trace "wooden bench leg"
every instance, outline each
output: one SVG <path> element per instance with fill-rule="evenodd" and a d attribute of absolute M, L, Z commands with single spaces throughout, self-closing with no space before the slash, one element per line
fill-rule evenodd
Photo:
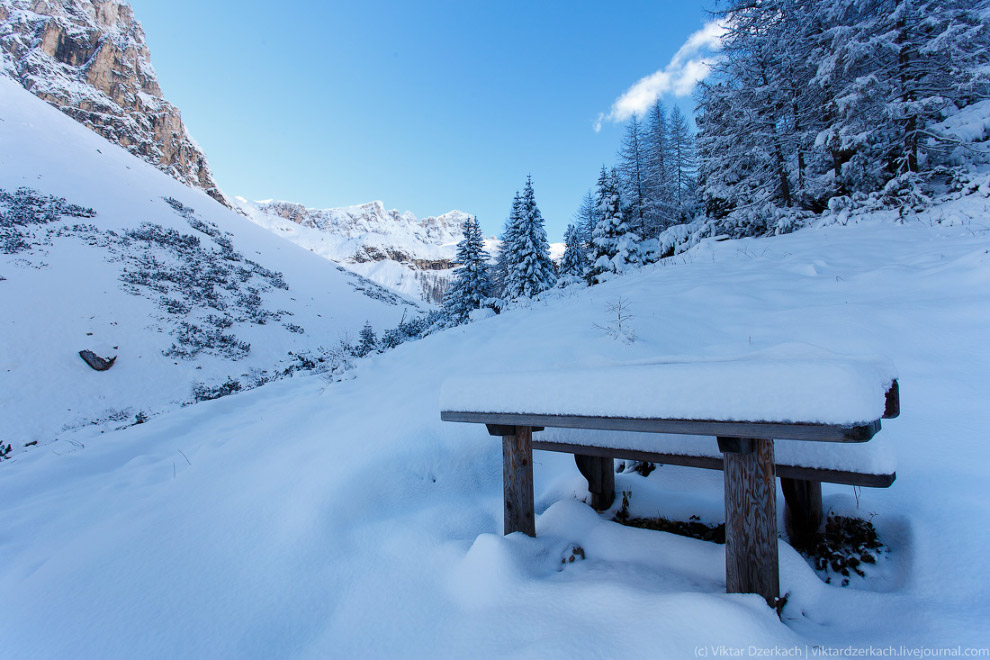
<path fill-rule="evenodd" d="M 601 457 L 575 454 L 574 459 L 581 474 L 588 480 L 590 492 L 592 496 L 592 507 L 599 511 L 607 510 L 615 500 L 614 459 L 607 457 Z"/>
<path fill-rule="evenodd" d="M 793 547 L 800 548 L 808 547 L 813 540 L 821 525 L 823 516 L 821 482 L 796 479 L 781 478 L 781 486 L 785 501 L 785 511 L 784 515 L 785 529 Z"/>
<path fill-rule="evenodd" d="M 504 520 L 504 534 L 520 531 L 530 536 L 535 536 L 535 521 L 532 452 L 532 427 L 515 427 L 514 434 L 502 436 L 503 456 Z"/>
<path fill-rule="evenodd" d="M 770 606 L 775 606 L 779 593 L 778 555 L 776 517 L 776 484 L 773 441 L 769 439 L 720 438 L 718 444 L 724 458 L 725 507 L 726 515 L 726 593 L 756 593 L 762 595 Z"/>

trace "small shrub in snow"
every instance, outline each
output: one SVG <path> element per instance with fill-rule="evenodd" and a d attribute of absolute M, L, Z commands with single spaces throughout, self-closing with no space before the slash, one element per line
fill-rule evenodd
<path fill-rule="evenodd" d="M 629 301 L 620 296 L 616 301 L 605 305 L 608 313 L 608 322 L 603 325 L 595 323 L 594 327 L 605 332 L 611 338 L 630 344 L 636 340 L 635 333 L 631 326 L 631 322 L 634 317 L 631 313 Z"/>
<path fill-rule="evenodd" d="M 359 342 L 355 349 L 355 355 L 358 357 L 363 357 L 378 350 L 378 342 L 370 322 L 366 322 L 361 331 L 359 337 Z"/>
<path fill-rule="evenodd" d="M 64 198 L 46 195 L 29 188 L 23 187 L 11 193 L 0 188 L 0 254 L 14 254 L 26 250 L 40 242 L 30 228 L 58 221 L 65 217 L 89 218 L 96 215 L 95 210 L 68 203 Z"/>
<path fill-rule="evenodd" d="M 240 340 L 235 335 L 223 333 L 219 328 L 211 327 L 205 328 L 190 322 L 182 322 L 179 329 L 175 334 L 176 340 L 171 347 L 163 352 L 164 356 L 190 359 L 204 351 L 208 353 L 234 359 L 242 358 L 250 352 L 250 344 Z"/>
<path fill-rule="evenodd" d="M 286 323 L 282 326 L 290 332 L 297 334 L 304 334 L 305 331 L 303 327 L 293 323 Z"/>
<path fill-rule="evenodd" d="M 242 390 L 241 383 L 228 377 L 226 381 L 218 385 L 207 385 L 203 383 L 196 383 L 193 388 L 193 394 L 195 402 L 200 402 L 210 400 L 214 400 Z"/>
<path fill-rule="evenodd" d="M 885 545 L 881 542 L 871 521 L 831 514 L 826 519 L 824 531 L 816 535 L 806 548 L 798 548 L 812 563 L 815 569 L 830 583 L 833 576 L 841 577 L 841 586 L 848 586 L 852 573 L 865 578 L 867 566 L 876 564 L 878 559 L 885 551 Z"/>
<path fill-rule="evenodd" d="M 689 521 L 676 521 L 660 516 L 649 518 L 634 517 L 630 514 L 629 507 L 631 496 L 631 491 L 623 491 L 621 506 L 613 517 L 613 521 L 628 526 L 666 532 L 719 544 L 725 544 L 725 524 L 709 525 L 701 522 L 699 516 L 691 515 Z"/>
<path fill-rule="evenodd" d="M 387 304 L 397 306 L 403 302 L 396 294 L 364 277 L 341 268 L 338 269 L 352 277 L 351 278 L 350 284 L 354 290 L 372 299 L 381 301 Z"/>
<path fill-rule="evenodd" d="M 250 345 L 227 331 L 236 322 L 264 325 L 290 313 L 283 310 L 273 311 L 265 307 L 262 293 L 270 288 L 289 289 L 281 273 L 270 270 L 236 252 L 229 238 L 214 225 L 196 218 L 194 211 L 169 197 L 166 202 L 197 231 L 205 235 L 205 239 L 147 222 L 136 229 L 126 232 L 119 247 L 126 264 L 120 278 L 130 292 L 140 296 L 150 291 L 158 295 L 159 308 L 165 313 L 163 320 L 171 325 L 175 343 L 163 353 L 171 357 L 191 358 L 202 352 L 236 359 L 250 352 Z"/>

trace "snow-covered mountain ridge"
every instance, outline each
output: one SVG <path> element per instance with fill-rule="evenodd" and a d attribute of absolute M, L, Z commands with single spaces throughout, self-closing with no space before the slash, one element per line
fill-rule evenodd
<path fill-rule="evenodd" d="M 471 215 L 456 210 L 440 215 L 418 219 L 412 213 L 386 209 L 381 201 L 340 208 L 314 209 L 292 202 L 269 200 L 254 203 L 238 196 L 234 201 L 235 207 L 254 222 L 301 246 L 338 263 L 380 284 L 433 303 L 439 303 L 455 265 L 456 245 L 463 237 L 462 224 Z"/>
<path fill-rule="evenodd" d="M 140 23 L 135 20 L 131 7 L 122 0 L 61 0 L 57 2 L 30 0 L 0 0 L 0 74 L 9 77 L 71 117 L 181 182 L 200 189 L 222 203 L 227 202 L 215 183 L 204 153 L 185 128 L 178 109 L 163 97 Z"/>
<path fill-rule="evenodd" d="M 331 260 L 335 261 L 381 285 L 434 304 L 439 304 L 456 267 L 457 243 L 463 239 L 463 224 L 470 214 L 455 210 L 440 215 L 417 219 L 413 213 L 386 209 L 381 201 L 339 208 L 314 209 L 292 202 L 269 200 L 252 202 L 242 197 L 234 197 L 234 207 L 254 222 L 303 247 Z M 559 261 L 564 251 L 564 243 L 550 243 L 551 259 Z M 500 243 L 494 236 L 485 239 L 485 250 L 493 257 Z"/>

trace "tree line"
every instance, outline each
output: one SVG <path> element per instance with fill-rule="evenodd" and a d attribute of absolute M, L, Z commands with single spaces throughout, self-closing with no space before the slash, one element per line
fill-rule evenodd
<path fill-rule="evenodd" d="M 476 218 L 465 223 L 454 281 L 445 299 L 445 309 L 455 323 L 467 319 L 472 310 L 532 297 L 552 287 L 584 282 L 590 286 L 671 253 L 686 236 L 727 235 L 736 237 L 788 232 L 815 214 L 866 204 L 905 208 L 926 204 L 933 192 L 971 187 L 974 165 L 989 163 L 987 134 L 970 139 L 944 127 L 944 119 L 990 97 L 990 0 L 722 0 L 719 18 L 727 28 L 710 76 L 696 91 L 696 136 L 678 107 L 667 110 L 659 100 L 642 116 L 629 120 L 613 167 L 602 167 L 595 187 L 587 192 L 564 236 L 565 251 L 559 267 L 551 262 L 546 235 L 530 178 L 515 198 L 492 266 Z"/>

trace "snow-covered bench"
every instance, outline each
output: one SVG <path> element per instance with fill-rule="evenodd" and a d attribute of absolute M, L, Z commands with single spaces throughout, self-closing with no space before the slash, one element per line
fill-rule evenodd
<path fill-rule="evenodd" d="M 781 476 L 789 530 L 798 535 L 816 530 L 821 520 L 821 481 L 886 488 L 895 478 L 892 461 L 886 452 L 867 450 L 865 445 L 881 428 L 880 420 L 899 414 L 898 384 L 892 366 L 884 359 L 856 359 L 817 355 L 810 358 L 754 358 L 698 362 L 639 363 L 588 369 L 478 375 L 446 379 L 440 396 L 442 421 L 485 423 L 490 434 L 503 437 L 504 533 L 519 531 L 535 536 L 532 449 L 572 452 L 589 482 L 595 508 L 608 508 L 614 495 L 613 458 L 721 469 L 725 472 L 726 546 L 726 592 L 759 593 L 772 605 L 779 595 L 776 513 L 776 475 Z M 535 441 L 532 433 L 543 431 Z"/>

